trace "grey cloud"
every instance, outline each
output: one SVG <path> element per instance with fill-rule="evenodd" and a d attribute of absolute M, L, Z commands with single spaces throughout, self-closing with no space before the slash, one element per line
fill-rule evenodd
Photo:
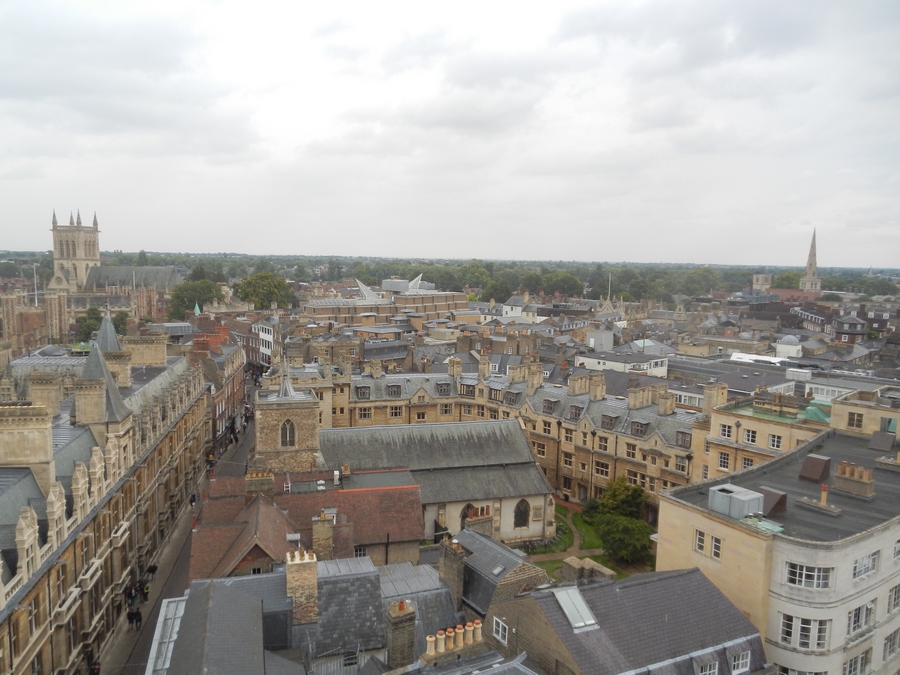
<path fill-rule="evenodd" d="M 213 153 L 245 152 L 254 139 L 245 116 L 239 112 L 223 113 L 220 104 L 228 92 L 194 72 L 191 61 L 201 42 L 174 22 L 146 21 L 100 22 L 57 6 L 36 2 L 7 6 L 0 19 L 0 117 L 6 126 L 40 127 L 45 133 L 61 132 L 105 139 L 95 150 L 149 147 L 155 152 L 190 152 Z"/>
<path fill-rule="evenodd" d="M 458 53 L 465 46 L 452 44 L 447 41 L 446 33 L 441 30 L 428 33 L 404 38 L 401 42 L 386 52 L 381 61 L 382 67 L 390 75 L 412 69 L 429 68 L 436 64 L 441 58 Z"/>

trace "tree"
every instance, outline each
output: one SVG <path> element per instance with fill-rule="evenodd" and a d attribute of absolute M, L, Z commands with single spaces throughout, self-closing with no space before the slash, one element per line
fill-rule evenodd
<path fill-rule="evenodd" d="M 18 265 L 11 261 L 2 261 L 0 264 L 0 278 L 11 278 L 18 277 L 20 272 Z"/>
<path fill-rule="evenodd" d="M 141 250 L 138 255 L 136 262 L 136 266 L 146 266 L 149 264 L 146 252 L 143 250 Z"/>
<path fill-rule="evenodd" d="M 652 534 L 652 528 L 642 520 L 614 514 L 603 515 L 597 527 L 597 531 L 601 539 L 605 553 L 617 560 L 624 562 L 634 562 L 643 559 L 649 550 L 651 545 L 650 535 Z"/>
<path fill-rule="evenodd" d="M 600 513 L 604 515 L 614 515 L 637 519 L 641 519 L 643 515 L 643 507 L 648 497 L 639 486 L 629 484 L 624 475 L 608 484 L 607 489 L 600 503 Z"/>
<path fill-rule="evenodd" d="M 78 340 L 82 342 L 86 342 L 90 340 L 94 332 L 98 331 L 102 320 L 102 315 L 100 309 L 96 307 L 90 307 L 87 311 L 83 320 L 78 325 Z"/>
<path fill-rule="evenodd" d="M 772 288 L 791 289 L 798 289 L 800 280 L 802 275 L 798 272 L 789 271 L 778 274 L 773 280 Z"/>
<path fill-rule="evenodd" d="M 483 291 L 481 298 L 481 302 L 488 302 L 492 299 L 500 303 L 502 303 L 509 299 L 512 293 L 509 283 L 503 280 L 491 281 Z"/>
<path fill-rule="evenodd" d="M 236 284 L 234 290 L 237 297 L 246 302 L 252 302 L 258 309 L 269 308 L 274 302 L 279 308 L 297 304 L 297 298 L 285 280 L 271 272 L 260 272 Z"/>
<path fill-rule="evenodd" d="M 120 309 L 112 318 L 112 322 L 118 335 L 124 335 L 127 331 L 127 320 L 130 316 L 128 312 Z"/>
<path fill-rule="evenodd" d="M 218 286 L 210 280 L 203 280 L 199 281 L 189 281 L 176 285 L 173 289 L 167 316 L 174 320 L 183 321 L 185 317 L 185 312 L 193 310 L 196 304 L 202 310 L 205 305 L 215 300 L 223 300 L 224 298 Z"/>
<path fill-rule="evenodd" d="M 202 262 L 198 261 L 187 276 L 185 281 L 194 282 L 201 281 L 209 279 L 206 269 Z"/>

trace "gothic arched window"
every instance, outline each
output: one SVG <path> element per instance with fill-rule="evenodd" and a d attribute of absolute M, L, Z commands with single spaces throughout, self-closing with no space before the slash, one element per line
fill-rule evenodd
<path fill-rule="evenodd" d="M 528 526 L 530 515 L 530 505 L 526 500 L 522 499 L 517 504 L 514 511 L 514 528 L 524 528 Z"/>
<path fill-rule="evenodd" d="M 295 428 L 294 424 L 290 419 L 283 422 L 281 429 L 281 447 L 293 447 L 295 444 Z"/>

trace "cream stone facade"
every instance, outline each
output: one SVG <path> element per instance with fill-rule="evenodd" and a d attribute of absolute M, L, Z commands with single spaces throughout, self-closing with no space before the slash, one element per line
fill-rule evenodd
<path fill-rule="evenodd" d="M 867 440 L 826 430 L 766 464 L 697 485 L 675 489 L 661 498 L 657 570 L 671 570 L 697 567 L 760 629 L 768 658 L 780 674 L 823 673 L 850 675 L 861 673 L 895 674 L 900 666 L 900 486 L 897 457 L 886 460 L 867 447 Z"/>

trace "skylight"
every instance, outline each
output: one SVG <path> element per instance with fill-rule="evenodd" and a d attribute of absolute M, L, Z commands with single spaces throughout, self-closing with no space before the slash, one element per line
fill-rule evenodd
<path fill-rule="evenodd" d="M 577 587 L 565 587 L 552 590 L 562 610 L 573 629 L 585 628 L 596 625 L 596 620 Z"/>

